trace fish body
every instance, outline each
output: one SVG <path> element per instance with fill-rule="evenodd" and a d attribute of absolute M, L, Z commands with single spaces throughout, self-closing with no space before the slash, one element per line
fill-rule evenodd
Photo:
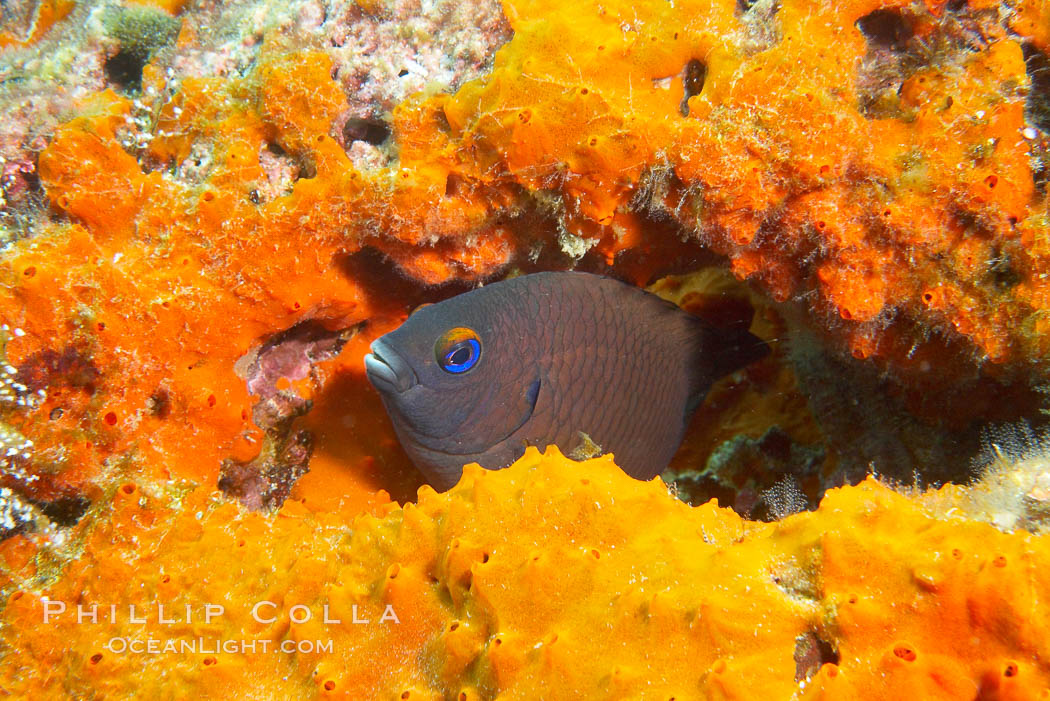
<path fill-rule="evenodd" d="M 523 454 L 526 446 L 556 444 L 566 454 L 586 443 L 615 454 L 617 464 L 635 478 L 648 479 L 664 470 L 679 446 L 690 415 L 716 379 L 766 355 L 769 347 L 745 330 L 714 328 L 654 295 L 610 278 L 578 272 L 550 272 L 527 275 L 491 284 L 415 311 L 400 327 L 376 340 L 365 360 L 367 376 L 379 392 L 404 449 L 434 487 L 445 490 L 459 481 L 463 465 L 474 461 L 491 470 L 506 467 Z"/>

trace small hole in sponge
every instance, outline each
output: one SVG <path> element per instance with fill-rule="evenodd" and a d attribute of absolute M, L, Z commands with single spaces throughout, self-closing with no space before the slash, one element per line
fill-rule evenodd
<path fill-rule="evenodd" d="M 449 174 L 446 180 L 445 195 L 447 197 L 452 197 L 456 196 L 460 189 L 461 183 L 461 178 L 455 174 Z"/>
<path fill-rule="evenodd" d="M 909 644 L 899 643 L 893 648 L 893 654 L 897 657 L 907 662 L 912 662 L 916 660 L 917 655 L 914 649 Z"/>
<path fill-rule="evenodd" d="M 1003 674 L 1006 677 L 1014 677 L 1018 675 L 1019 669 L 1017 664 L 1013 662 L 1009 662 L 1004 669 Z"/>

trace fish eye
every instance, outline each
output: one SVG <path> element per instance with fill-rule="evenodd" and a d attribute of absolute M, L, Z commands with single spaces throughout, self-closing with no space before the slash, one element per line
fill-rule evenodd
<path fill-rule="evenodd" d="M 480 359 L 481 351 L 481 342 L 477 334 L 471 329 L 464 327 L 456 327 L 443 334 L 437 341 L 435 345 L 435 356 L 438 363 L 445 371 L 455 374 L 466 372 L 475 366 Z"/>

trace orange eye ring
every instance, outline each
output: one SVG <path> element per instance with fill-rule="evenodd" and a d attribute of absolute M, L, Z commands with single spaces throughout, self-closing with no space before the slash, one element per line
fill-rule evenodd
<path fill-rule="evenodd" d="M 480 359 L 482 350 L 481 341 L 477 333 L 468 327 L 455 327 L 442 335 L 435 343 L 435 358 L 440 367 L 447 372 L 454 374 L 460 374 L 466 372 L 475 367 Z"/>

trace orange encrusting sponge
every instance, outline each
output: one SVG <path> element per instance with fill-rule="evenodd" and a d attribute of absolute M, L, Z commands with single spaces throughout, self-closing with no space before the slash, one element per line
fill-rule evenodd
<path fill-rule="evenodd" d="M 443 495 L 423 487 L 418 504 L 379 506 L 350 520 L 349 512 L 312 511 L 292 499 L 272 516 L 250 511 L 198 489 L 180 500 L 127 483 L 114 492 L 95 526 L 78 530 L 76 554 L 60 565 L 22 536 L 0 544 L 7 595 L 0 686 L 21 697 L 112 695 L 224 697 L 249 692 L 251 698 L 506 699 L 819 699 L 1045 699 L 1050 683 L 1050 624 L 1041 607 L 1050 595 L 1050 540 L 1023 532 L 1004 533 L 976 520 L 931 517 L 921 497 L 907 498 L 873 480 L 829 492 L 818 509 L 771 523 L 749 522 L 714 502 L 693 508 L 676 500 L 659 479 L 643 484 L 623 475 L 610 456 L 575 463 L 551 447 L 543 454 L 533 449 L 507 470 L 492 472 L 469 466 L 461 483 Z M 193 652 L 122 652 L 131 639 L 158 646 L 201 638 L 207 644 Z M 44 624 L 45 598 L 67 606 Z M 206 603 L 224 608 L 206 621 Z M 97 624 L 89 619 L 92 604 L 99 604 Z"/>
<path fill-rule="evenodd" d="M 41 499 L 100 490 L 104 463 L 118 461 L 143 479 L 215 484 L 223 460 L 251 461 L 264 438 L 251 419 L 254 402 L 233 364 L 271 337 L 305 321 L 333 331 L 368 321 L 364 342 L 397 324 L 407 311 L 389 283 L 356 275 L 346 261 L 365 247 L 375 248 L 421 284 L 485 279 L 547 246 L 593 256 L 638 283 L 702 245 L 726 257 L 731 270 L 778 299 L 802 298 L 831 341 L 859 358 L 874 358 L 930 387 L 951 382 L 987 358 L 1010 372 L 1047 356 L 1050 253 L 1045 192 L 1034 171 L 1047 137 L 1025 117 L 1031 88 L 1021 42 L 1045 47 L 1045 1 L 1023 8 L 868 0 L 817 4 L 786 0 L 772 10 L 761 3 L 646 0 L 595 4 L 507 0 L 503 6 L 515 34 L 496 54 L 491 72 L 450 94 L 414 97 L 397 106 L 392 119 L 394 145 L 388 167 L 355 168 L 337 132 L 348 106 L 324 51 L 291 51 L 277 30 L 265 37 L 250 75 L 169 80 L 158 63 L 143 70 L 145 107 L 109 91 L 87 97 L 41 155 L 38 174 L 58 221 L 40 222 L 32 236 L 14 242 L 0 263 L 0 321 L 26 331 L 7 345 L 8 360 L 48 393 L 48 402 L 6 420 L 36 445 L 29 494 Z M 367 393 L 360 354 L 321 362 L 313 393 L 329 378 Z M 329 412 L 339 402 L 321 402 L 309 421 L 330 427 L 322 455 L 341 452 L 340 422 L 355 418 Z M 361 505 L 381 486 L 367 468 L 352 467 L 346 488 Z M 869 27 L 874 16 L 912 38 L 898 46 Z M 126 139 L 130 115 L 151 109 L 150 130 Z M 298 175 L 281 180 L 266 163 L 279 160 Z M 916 61 L 920 47 L 935 47 L 937 60 Z M 179 47 L 192 45 L 193 32 L 184 31 Z"/>

